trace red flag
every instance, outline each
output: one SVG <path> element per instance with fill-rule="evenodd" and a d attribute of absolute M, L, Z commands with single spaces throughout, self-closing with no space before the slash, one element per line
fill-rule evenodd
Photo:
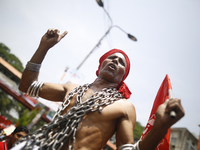
<path fill-rule="evenodd" d="M 156 97 L 154 101 L 153 108 L 152 108 L 150 116 L 146 126 L 141 137 L 141 141 L 146 136 L 153 126 L 155 119 L 155 114 L 157 109 L 159 105 L 166 101 L 168 98 L 169 100 L 169 94 L 172 88 L 170 80 L 168 74 L 167 74 L 160 87 Z M 165 136 L 158 145 L 156 149 L 157 150 L 169 150 L 170 131 L 170 129 L 169 127 L 167 134 Z"/>

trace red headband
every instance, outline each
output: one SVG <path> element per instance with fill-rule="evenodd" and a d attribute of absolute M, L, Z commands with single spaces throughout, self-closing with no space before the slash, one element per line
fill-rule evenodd
<path fill-rule="evenodd" d="M 101 57 L 99 60 L 99 66 L 97 71 L 96 72 L 97 77 L 99 73 L 99 71 L 103 61 L 109 56 L 114 53 L 120 52 L 119 53 L 123 54 L 124 58 L 125 56 L 127 67 L 126 65 L 126 70 L 124 76 L 122 80 L 119 84 L 117 88 L 120 93 L 127 99 L 129 98 L 132 93 L 130 91 L 128 87 L 123 81 L 125 80 L 129 73 L 130 69 L 130 61 L 128 57 L 124 51 L 117 49 L 113 49 L 109 51 L 103 55 Z"/>

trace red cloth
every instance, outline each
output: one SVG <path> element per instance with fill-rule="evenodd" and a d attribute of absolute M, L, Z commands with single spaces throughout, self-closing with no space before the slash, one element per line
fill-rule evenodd
<path fill-rule="evenodd" d="M 0 150 L 8 150 L 6 141 L 4 142 L 0 142 Z"/>
<path fill-rule="evenodd" d="M 145 128 L 141 137 L 141 141 L 146 136 L 153 126 L 155 119 L 155 114 L 159 105 L 166 101 L 168 98 L 169 100 L 169 92 L 168 94 L 169 89 L 172 89 L 171 83 L 168 75 L 167 74 L 161 85 L 158 92 L 154 102 L 152 110 L 147 124 Z M 169 150 L 170 131 L 170 129 L 169 127 L 167 134 L 165 136 L 158 145 L 156 149 L 157 150 Z"/>
<path fill-rule="evenodd" d="M 127 99 L 129 98 L 132 93 L 131 92 L 128 87 L 123 81 L 125 80 L 129 73 L 130 69 L 130 61 L 128 57 L 124 51 L 117 49 L 113 49 L 107 52 L 103 55 L 101 57 L 99 60 L 99 66 L 97 72 L 96 70 L 96 74 L 98 77 L 100 67 L 101 67 L 103 61 L 109 56 L 114 53 L 120 52 L 119 53 L 123 54 L 124 58 L 125 56 L 126 62 L 127 63 L 126 70 L 124 76 L 122 80 L 119 84 L 117 88 L 120 93 Z"/>

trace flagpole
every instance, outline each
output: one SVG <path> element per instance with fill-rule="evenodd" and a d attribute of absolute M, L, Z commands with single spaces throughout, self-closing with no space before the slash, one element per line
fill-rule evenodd
<path fill-rule="evenodd" d="M 175 118 L 176 117 L 176 113 L 173 109 L 170 113 L 171 118 Z M 172 93 L 172 89 L 169 89 L 168 92 L 169 96 L 169 100 L 173 98 Z"/>

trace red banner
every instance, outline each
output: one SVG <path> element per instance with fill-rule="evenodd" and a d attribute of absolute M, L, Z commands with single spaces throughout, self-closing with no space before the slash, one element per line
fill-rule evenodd
<path fill-rule="evenodd" d="M 153 126 L 155 119 L 156 116 L 155 115 L 157 109 L 159 105 L 166 101 L 168 98 L 169 100 L 169 89 L 171 90 L 172 88 L 170 80 L 168 75 L 167 74 L 161 85 L 158 92 L 156 97 L 154 101 L 153 108 L 152 108 L 150 116 L 146 126 L 141 137 L 141 141 L 146 136 Z M 157 150 L 169 150 L 170 131 L 170 129 L 169 127 L 167 134 L 165 136 L 158 145 L 156 149 Z"/>

